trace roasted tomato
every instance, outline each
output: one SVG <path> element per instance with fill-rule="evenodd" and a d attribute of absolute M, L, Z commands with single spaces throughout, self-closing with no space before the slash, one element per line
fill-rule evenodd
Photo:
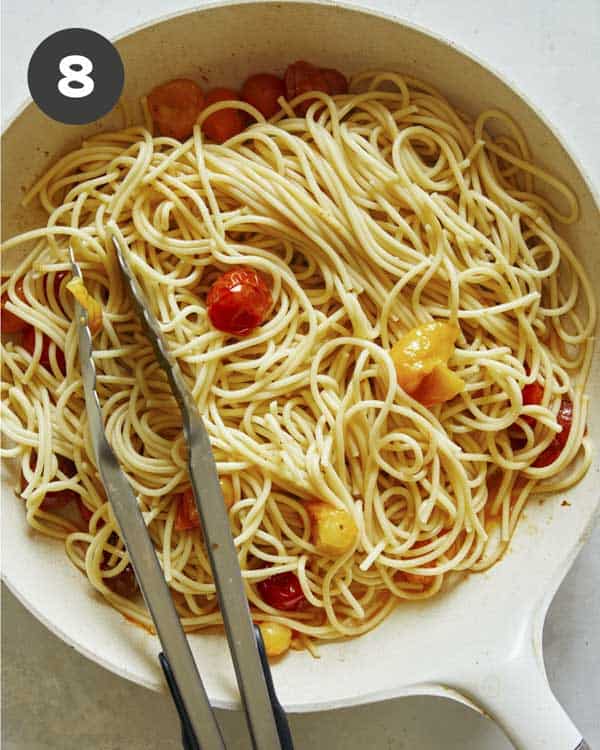
<path fill-rule="evenodd" d="M 53 342 L 46 334 L 41 333 L 42 339 L 42 348 L 40 356 L 40 364 L 45 367 L 48 371 L 51 371 L 50 347 Z M 36 328 L 29 325 L 25 331 L 23 336 L 22 343 L 23 347 L 33 356 L 35 349 Z M 56 360 L 59 368 L 64 376 L 66 373 L 66 364 L 63 351 L 56 345 Z"/>
<path fill-rule="evenodd" d="M 5 309 L 5 305 L 8 299 L 8 293 L 2 295 L 0 302 L 1 310 L 1 315 L 0 326 L 2 333 L 18 333 L 27 329 L 29 324 L 13 313 Z M 23 285 L 22 279 L 19 279 L 15 285 L 15 290 L 18 297 L 24 300 Z"/>
<path fill-rule="evenodd" d="M 533 383 L 525 385 L 522 390 L 522 397 L 523 405 L 538 405 L 542 403 L 544 389 L 542 385 L 536 381 Z M 530 415 L 524 415 L 523 418 L 529 426 L 534 427 L 536 422 L 534 417 Z"/>
<path fill-rule="evenodd" d="M 202 125 L 202 129 L 206 136 L 215 142 L 220 144 L 243 131 L 246 124 L 246 117 L 244 112 L 238 109 L 232 108 L 225 108 L 214 113 L 206 118 Z M 215 88 L 206 95 L 206 106 L 222 101 L 233 100 L 239 100 L 240 96 L 236 91 L 225 88 Z"/>
<path fill-rule="evenodd" d="M 327 68 L 323 68 L 321 72 L 325 78 L 328 88 L 328 93 L 332 96 L 348 93 L 348 82 L 346 78 L 342 73 L 335 69 Z"/>
<path fill-rule="evenodd" d="M 76 491 L 69 489 L 61 490 L 47 493 L 41 505 L 42 509 L 49 511 L 55 510 L 66 505 L 71 502 L 77 502 L 81 499 L 79 495 Z M 73 477 L 77 472 L 76 467 L 73 461 L 62 455 L 57 455 L 58 467 L 63 474 L 68 477 Z"/>
<path fill-rule="evenodd" d="M 93 511 L 87 508 L 87 507 L 79 496 L 77 503 L 78 509 L 82 519 L 87 526 L 93 515 Z M 104 525 L 104 521 L 100 521 L 98 525 Z"/>
<path fill-rule="evenodd" d="M 446 364 L 440 363 L 428 374 L 423 379 L 419 385 L 412 394 L 414 398 L 427 408 L 449 401 L 464 390 L 464 381 L 449 369 Z"/>
<path fill-rule="evenodd" d="M 274 75 L 264 73 L 255 75 L 247 79 L 242 88 L 242 98 L 257 109 L 267 119 L 271 117 L 280 110 L 280 106 L 278 102 L 279 98 L 285 96 L 285 88 L 283 80 Z"/>
<path fill-rule="evenodd" d="M 292 572 L 279 573 L 259 582 L 257 585 L 258 590 L 263 601 L 274 608 L 284 611 L 290 611 L 299 609 L 306 601 L 298 577 Z"/>
<path fill-rule="evenodd" d="M 40 506 L 43 510 L 51 512 L 64 507 L 71 502 L 80 502 L 80 496 L 76 491 L 69 489 L 47 492 Z M 67 477 L 73 477 L 77 472 L 74 462 L 70 459 L 60 454 L 57 455 L 58 469 Z M 33 452 L 30 456 L 29 462 L 32 469 L 34 468 L 37 458 L 36 452 Z M 21 473 L 20 484 L 22 492 L 25 487 L 26 483 L 25 476 Z"/>
<path fill-rule="evenodd" d="M 193 127 L 204 105 L 204 96 L 202 90 L 194 81 L 187 79 L 175 79 L 154 88 L 148 96 L 148 105 L 153 120 L 162 135 L 181 140 L 189 138 L 193 131 Z"/>
<path fill-rule="evenodd" d="M 332 69 L 322 69 L 304 61 L 298 61 L 289 65 L 285 73 L 285 80 L 286 98 L 290 100 L 302 94 L 312 91 L 321 91 L 331 95 L 348 92 L 348 85 L 346 79 L 339 71 Z M 303 116 L 315 99 L 310 99 L 296 105 L 296 111 Z"/>
<path fill-rule="evenodd" d="M 175 523 L 175 529 L 179 531 L 195 529 L 200 527 L 200 520 L 195 501 L 192 489 L 188 488 L 178 496 L 178 502 L 177 513 Z"/>
<path fill-rule="evenodd" d="M 446 366 L 454 351 L 455 342 L 459 332 L 458 328 L 446 322 L 434 322 L 418 326 L 410 330 L 394 344 L 390 353 L 396 369 L 398 383 L 403 390 L 428 407 L 449 400 L 462 391 L 465 383 Z"/>
<path fill-rule="evenodd" d="M 131 564 L 128 564 L 120 573 L 115 576 L 103 578 L 105 585 L 118 595 L 122 597 L 130 599 L 134 597 L 138 589 L 137 581 Z M 103 565 L 105 571 L 108 568 Z"/>
<path fill-rule="evenodd" d="M 255 270 L 247 268 L 238 268 L 221 275 L 211 287 L 207 296 L 207 305 L 209 318 L 214 327 L 224 332 L 240 336 L 248 334 L 251 330 L 264 322 L 266 314 L 271 304 L 271 294 L 266 282 Z"/>
<path fill-rule="evenodd" d="M 561 432 L 557 433 L 548 447 L 538 456 L 533 464 L 535 468 L 545 467 L 553 463 L 560 455 L 569 437 L 573 419 L 573 406 L 572 401 L 568 398 L 563 398 L 557 416 L 557 422 L 562 428 Z"/>
<path fill-rule="evenodd" d="M 354 519 L 346 510 L 339 509 L 319 500 L 315 500 L 306 504 L 306 508 L 311 520 L 311 534 L 312 540 L 318 550 L 333 557 L 344 555 L 355 543 L 358 532 Z"/>

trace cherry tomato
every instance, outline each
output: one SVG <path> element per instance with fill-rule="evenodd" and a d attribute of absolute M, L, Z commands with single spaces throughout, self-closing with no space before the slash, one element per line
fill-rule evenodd
<path fill-rule="evenodd" d="M 294 573 L 290 572 L 277 574 L 258 582 L 257 587 L 262 599 L 271 606 L 279 610 L 288 611 L 299 609 L 306 600 L 298 578 Z"/>
<path fill-rule="evenodd" d="M 290 100 L 302 94 L 312 91 L 322 91 L 329 94 L 329 88 L 326 76 L 321 69 L 305 61 L 298 61 L 288 66 L 284 76 L 286 92 L 286 98 Z M 303 116 L 314 101 L 313 98 L 296 105 L 296 111 Z"/>
<path fill-rule="evenodd" d="M 264 322 L 265 316 L 271 304 L 271 293 L 265 281 L 256 271 L 246 268 L 239 268 L 222 274 L 212 286 L 207 297 L 208 314 L 212 324 L 219 330 L 240 336 L 245 335 Z"/>
<path fill-rule="evenodd" d="M 245 127 L 245 115 L 242 111 L 231 108 L 227 108 L 214 113 L 207 118 L 203 123 L 202 128 L 206 136 L 217 143 L 222 143 L 243 131 Z M 239 94 L 231 89 L 223 88 L 215 88 L 206 95 L 206 106 L 222 101 L 231 100 L 239 100 Z"/>
<path fill-rule="evenodd" d="M 77 502 L 78 509 L 80 514 L 83 521 L 87 526 L 93 515 L 93 512 L 87 508 L 80 497 L 78 497 Z M 98 525 L 104 525 L 104 522 L 100 520 Z"/>
<path fill-rule="evenodd" d="M 192 133 L 194 124 L 204 105 L 204 96 L 202 90 L 194 81 L 187 79 L 175 79 L 154 88 L 148 96 L 148 105 L 153 120 L 162 135 L 181 140 L 189 138 Z"/>
<path fill-rule="evenodd" d="M 50 356 L 49 351 L 50 346 L 53 342 L 46 334 L 42 334 L 43 338 L 42 349 L 40 357 L 40 364 L 51 372 Z M 23 347 L 33 356 L 35 349 L 35 328 L 29 325 L 23 336 L 22 343 Z M 64 376 L 66 373 L 66 364 L 64 354 L 60 348 L 56 347 L 56 358 L 58 366 Z"/>
<path fill-rule="evenodd" d="M 562 431 L 556 434 L 549 446 L 538 456 L 533 464 L 534 467 L 544 467 L 553 463 L 560 455 L 568 439 L 572 425 L 573 415 L 573 405 L 570 399 L 563 397 L 557 417 L 558 424 L 562 427 Z"/>
<path fill-rule="evenodd" d="M 119 596 L 130 599 L 137 593 L 138 587 L 137 581 L 132 567 L 129 563 L 120 574 L 112 577 L 104 577 L 103 580 L 106 586 Z M 103 565 L 102 567 L 105 571 L 108 568 Z"/>
<path fill-rule="evenodd" d="M 281 109 L 277 101 L 279 97 L 285 96 L 285 88 L 283 80 L 274 75 L 264 73 L 254 75 L 247 79 L 242 88 L 242 98 L 261 112 L 266 119 L 270 118 Z"/>
<path fill-rule="evenodd" d="M 47 493 L 41 505 L 42 510 L 52 511 L 65 506 L 71 502 L 78 502 L 80 498 L 79 494 L 75 491 L 70 489 L 61 490 Z M 59 469 L 66 477 L 73 477 L 77 472 L 76 467 L 73 461 L 62 455 L 57 456 Z"/>
<path fill-rule="evenodd" d="M 177 514 L 175 522 L 175 529 L 179 531 L 195 529 L 200 527 L 200 520 L 195 501 L 192 489 L 188 488 L 183 493 L 178 496 L 178 503 Z"/>
<path fill-rule="evenodd" d="M 321 71 L 327 83 L 328 89 L 328 93 L 332 96 L 348 93 L 348 82 L 346 78 L 342 73 L 335 69 L 325 68 L 320 70 Z"/>
<path fill-rule="evenodd" d="M 544 390 L 542 385 L 536 381 L 533 383 L 525 385 L 522 390 L 522 395 L 523 405 L 538 405 L 542 403 L 542 401 Z M 523 418 L 531 427 L 534 427 L 536 421 L 534 417 L 530 415 L 524 415 Z"/>
<path fill-rule="evenodd" d="M 47 492 L 40 506 L 43 510 L 52 512 L 64 507 L 72 501 L 80 502 L 80 496 L 76 491 L 69 489 Z M 66 476 L 70 477 L 74 476 L 77 472 L 74 462 L 61 454 L 57 456 L 59 470 Z M 37 457 L 37 453 L 33 452 L 30 456 L 30 465 L 33 470 Z M 24 476 L 21 472 L 20 486 L 21 484 L 21 492 L 26 487 L 26 481 Z"/>
<path fill-rule="evenodd" d="M 5 305 L 8 299 L 8 293 L 2 294 L 1 301 L 0 300 L 2 315 L 0 325 L 2 333 L 16 333 L 24 331 L 29 325 L 26 321 L 23 320 L 15 314 L 6 310 Z M 19 279 L 15 285 L 15 289 L 17 296 L 24 301 L 23 283 L 22 279 Z"/>

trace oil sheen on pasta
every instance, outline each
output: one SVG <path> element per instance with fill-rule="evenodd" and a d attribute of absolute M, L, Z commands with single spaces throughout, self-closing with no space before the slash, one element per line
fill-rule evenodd
<path fill-rule="evenodd" d="M 294 646 L 367 632 L 403 601 L 433 597 L 454 573 L 483 570 L 500 557 L 530 496 L 562 490 L 580 480 L 590 464 L 584 387 L 590 364 L 595 316 L 594 298 L 581 265 L 554 225 L 577 220 L 577 203 L 569 188 L 533 165 L 526 140 L 516 124 L 500 112 L 487 111 L 471 122 L 427 84 L 388 71 L 355 75 L 348 95 L 317 94 L 303 118 L 288 105 L 268 123 L 245 103 L 238 106 L 259 120 L 221 146 L 204 142 L 199 126 L 185 143 L 151 134 L 150 125 L 94 136 L 58 162 L 27 195 L 48 210 L 48 225 L 5 242 L 5 247 L 33 248 L 3 285 L 11 310 L 34 324 L 66 353 L 64 380 L 52 346 L 47 369 L 16 341 L 3 341 L 2 428 L 9 441 L 2 453 L 20 462 L 28 523 L 39 531 L 63 540 L 69 557 L 116 609 L 144 625 L 151 624 L 143 605 L 106 584 L 129 564 L 92 458 L 79 371 L 72 297 L 54 278 L 69 269 L 67 245 L 73 243 L 89 292 L 103 304 L 103 329 L 95 336 L 95 360 L 108 437 L 134 488 L 185 628 L 189 631 L 221 623 L 201 530 L 176 530 L 177 498 L 187 489 L 186 452 L 178 409 L 138 322 L 104 233 L 108 220 L 116 221 L 132 252 L 135 269 L 206 421 L 220 475 L 227 484 L 230 521 L 255 620 L 293 627 Z M 389 349 L 411 329 L 433 320 L 450 322 L 460 329 L 449 367 L 466 383 L 462 394 L 428 409 L 400 389 Z M 221 273 L 239 265 L 257 270 L 269 282 L 273 303 L 268 320 L 242 339 L 212 328 L 204 305 L 209 287 Z M 313 544 L 308 506 L 315 498 L 350 513 L 358 531 L 351 547 L 341 554 L 327 554 Z M 298 578 L 305 605 L 292 610 L 271 607 L 261 596 L 261 582 L 290 571 Z M 85 525 L 41 506 L 48 491 L 72 488 L 88 510 Z M 565 396 L 574 405 L 571 431 L 559 456 L 548 466 L 533 466 L 557 433 L 557 413 Z M 536 382 L 543 387 L 543 399 L 524 416 L 523 388 Z M 56 454 L 73 460 L 75 476 L 60 477 Z M 557 196 L 552 204 L 538 194 L 541 186 Z"/>

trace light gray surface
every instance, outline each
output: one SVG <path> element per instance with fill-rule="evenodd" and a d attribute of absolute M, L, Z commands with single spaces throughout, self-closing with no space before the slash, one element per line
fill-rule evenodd
<path fill-rule="evenodd" d="M 510 79 L 557 127 L 600 191 L 600 102 L 597 93 L 600 76 L 600 0 L 489 0 L 484 3 L 473 0 L 405 0 L 373 0 L 362 4 L 404 17 L 443 35 L 472 52 Z M 3 658 L 2 750 L 168 750 L 179 747 L 177 722 L 168 699 L 131 685 L 89 662 L 49 633 L 3 588 L 2 612 Z M 399 750 L 405 748 L 456 750 L 507 750 L 511 745 L 490 721 L 461 706 L 438 698 L 413 698 L 327 714 L 296 716 L 291 723 L 298 750 L 309 748 Z M 600 593 L 600 532 L 598 527 L 553 602 L 545 630 L 545 655 L 551 686 L 594 750 L 600 747 Z M 26 65 L 35 46 L 52 31 L 71 26 L 88 26 L 110 37 L 163 14 L 186 8 L 183 0 L 46 0 L 6 0 L 2 5 L 2 119 L 8 118 L 26 97 Z M 240 716 L 219 714 L 231 748 L 246 748 Z"/>

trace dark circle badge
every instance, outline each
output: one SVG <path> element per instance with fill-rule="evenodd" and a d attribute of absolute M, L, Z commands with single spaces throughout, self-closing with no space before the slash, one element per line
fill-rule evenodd
<path fill-rule="evenodd" d="M 112 109 L 120 97 L 124 81 L 124 68 L 119 52 L 109 40 L 91 29 L 71 28 L 59 31 L 49 36 L 36 48 L 28 66 L 28 85 L 33 100 L 44 113 L 53 119 L 66 124 L 85 124 L 97 120 Z"/>

